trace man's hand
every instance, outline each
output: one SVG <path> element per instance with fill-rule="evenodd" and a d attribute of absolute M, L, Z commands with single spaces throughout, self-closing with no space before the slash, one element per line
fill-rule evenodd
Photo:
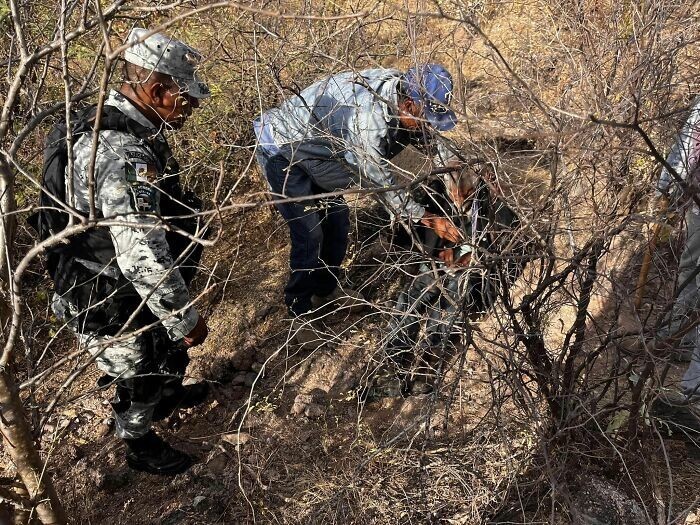
<path fill-rule="evenodd" d="M 451 266 L 453 264 L 454 260 L 454 251 L 452 248 L 448 248 L 443 250 L 438 253 L 438 258 L 444 262 L 447 266 Z"/>
<path fill-rule="evenodd" d="M 453 225 L 449 219 L 437 216 L 426 211 L 420 222 L 424 225 L 435 231 L 436 235 L 441 238 L 454 243 L 459 242 L 463 237 L 461 232 Z"/>
<path fill-rule="evenodd" d="M 196 324 L 189 334 L 186 335 L 183 340 L 187 347 L 196 347 L 204 342 L 208 334 L 208 328 L 205 319 L 200 315 Z"/>
<path fill-rule="evenodd" d="M 455 261 L 454 256 L 454 249 L 450 248 L 443 250 L 438 253 L 438 258 L 444 262 L 448 267 L 457 266 L 461 266 L 465 267 L 468 266 L 471 260 L 471 253 L 464 254 L 458 259 L 460 260 Z"/>
<path fill-rule="evenodd" d="M 468 253 L 463 255 L 457 260 L 455 264 L 458 266 L 465 267 L 470 265 L 472 255 L 470 254 L 472 253 Z"/>

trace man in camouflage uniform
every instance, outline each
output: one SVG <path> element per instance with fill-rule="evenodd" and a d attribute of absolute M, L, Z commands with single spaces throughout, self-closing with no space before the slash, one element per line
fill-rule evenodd
<path fill-rule="evenodd" d="M 94 300 L 88 307 L 74 292 L 78 286 L 54 297 L 53 309 L 59 318 L 66 320 L 106 376 L 101 384 L 117 383 L 117 394 L 113 403 L 117 435 L 127 443 L 127 461 L 132 468 L 158 474 L 174 474 L 189 468 L 192 457 L 169 446 L 150 429 L 152 420 L 165 417 L 178 406 L 193 406 L 204 400 L 208 391 L 205 383 L 183 386 L 181 380 L 188 362 L 187 348 L 201 344 L 207 336 L 206 322 L 192 305 L 186 282 L 192 277 L 191 268 L 183 268 L 188 249 L 173 254 L 174 241 L 170 231 L 166 232 L 160 217 L 174 214 L 171 207 L 186 205 L 186 196 L 179 187 L 175 163 L 163 132 L 179 129 L 210 91 L 195 72 L 202 55 L 185 44 L 159 33 L 148 37 L 146 29 L 134 29 L 127 40 L 133 44 L 125 53 L 124 82 L 119 91 L 111 91 L 106 99 L 102 122 L 117 122 L 115 130 L 101 127 L 94 166 L 94 206 L 98 217 L 121 222 L 108 227 L 115 256 L 107 266 L 90 259 L 90 252 L 74 253 L 68 260 L 70 277 L 77 282 L 79 275 L 92 275 Z M 93 147 L 92 130 L 74 136 L 72 183 L 74 208 L 87 216 L 90 209 L 89 172 Z M 191 253 L 195 245 L 187 238 L 180 236 Z M 196 207 L 185 206 L 183 215 L 197 213 Z M 135 132 L 118 128 L 125 122 Z M 129 325 L 123 326 L 128 317 L 133 317 Z"/>

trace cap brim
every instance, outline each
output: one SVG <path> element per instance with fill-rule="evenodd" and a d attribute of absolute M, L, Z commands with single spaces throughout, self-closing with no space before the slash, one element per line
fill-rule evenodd
<path fill-rule="evenodd" d="M 451 109 L 443 113 L 433 113 L 426 109 L 425 112 L 425 118 L 433 128 L 439 131 L 449 131 L 455 127 L 457 122 L 456 114 Z"/>
<path fill-rule="evenodd" d="M 193 79 L 186 79 L 179 77 L 173 77 L 173 79 L 177 84 L 182 92 L 194 98 L 201 99 L 209 98 L 211 94 L 208 86 L 195 74 Z"/>

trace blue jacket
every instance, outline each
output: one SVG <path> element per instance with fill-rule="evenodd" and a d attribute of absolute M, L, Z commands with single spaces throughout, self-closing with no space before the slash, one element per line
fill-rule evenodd
<path fill-rule="evenodd" d="M 330 191 L 368 182 L 370 187 L 387 187 L 396 183 L 390 169 L 389 158 L 398 152 L 392 143 L 392 124 L 396 127 L 397 88 L 403 72 L 393 69 L 370 69 L 345 72 L 322 79 L 303 90 L 299 95 L 287 99 L 278 107 L 269 110 L 256 119 L 254 125 L 259 147 L 265 155 L 281 154 L 293 162 L 305 163 L 311 161 L 314 167 L 309 173 L 322 189 Z M 391 191 L 379 194 L 392 213 L 417 220 L 423 216 L 424 207 L 415 202 L 407 192 Z M 435 160 L 441 167 L 450 157 L 442 141 L 437 141 Z"/>

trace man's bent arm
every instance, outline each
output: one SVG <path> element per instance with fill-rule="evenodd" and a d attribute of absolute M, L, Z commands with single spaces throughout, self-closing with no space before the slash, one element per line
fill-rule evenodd
<path fill-rule="evenodd" d="M 111 226 L 110 231 L 117 256 L 117 263 L 123 274 L 134 286 L 153 314 L 161 320 L 171 340 L 179 340 L 191 332 L 197 323 L 199 316 L 195 308 L 191 306 L 189 293 L 179 270 L 175 267 L 165 233 L 157 218 L 144 214 L 159 214 L 159 189 L 150 182 L 143 180 L 127 180 L 127 173 L 132 174 L 137 162 L 143 162 L 143 155 L 150 155 L 149 151 L 142 148 L 137 157 L 128 158 L 134 148 L 130 148 L 124 152 L 126 158 L 108 158 L 102 155 L 98 162 L 102 184 L 99 193 L 99 205 L 105 217 L 112 217 L 129 222 L 134 226 Z"/>

